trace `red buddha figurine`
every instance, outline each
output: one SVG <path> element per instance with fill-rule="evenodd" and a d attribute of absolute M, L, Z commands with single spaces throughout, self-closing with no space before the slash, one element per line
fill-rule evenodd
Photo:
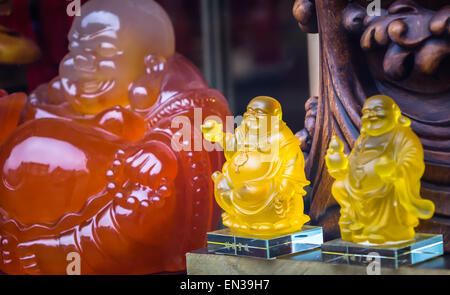
<path fill-rule="evenodd" d="M 174 52 L 174 37 L 171 22 L 163 9 L 152 0 L 91 0 L 81 7 L 81 16 L 76 18 L 69 33 L 69 54 L 61 61 L 59 75 L 47 85 L 40 86 L 27 100 L 23 93 L 0 97 L 0 248 L 0 271 L 12 274 L 66 274 L 71 252 L 79 253 L 81 274 L 144 274 L 185 269 L 185 252 L 205 246 L 207 232 L 218 224 L 219 212 L 213 197 L 213 185 L 210 179 L 212 172 L 220 169 L 223 163 L 223 153 L 218 151 L 194 150 L 179 150 L 172 147 L 172 138 L 179 128 L 172 127 L 172 118 L 184 116 L 194 122 L 194 108 L 202 108 L 202 121 L 209 116 L 217 116 L 225 122 L 225 116 L 230 115 L 226 99 L 217 91 L 209 88 L 198 69 L 187 60 Z M 193 123 L 191 141 L 201 139 L 201 133 Z"/>

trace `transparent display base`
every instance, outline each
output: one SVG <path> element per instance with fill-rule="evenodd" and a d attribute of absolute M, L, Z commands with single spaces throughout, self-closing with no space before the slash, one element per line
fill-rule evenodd
<path fill-rule="evenodd" d="M 443 255 L 443 240 L 442 235 L 427 234 L 417 233 L 414 240 L 400 244 L 388 245 L 368 245 L 358 244 L 337 239 L 325 243 L 321 246 L 322 252 L 322 260 L 326 263 L 360 265 L 367 265 L 378 259 L 381 267 L 396 268 L 402 266 L 413 265 Z"/>
<path fill-rule="evenodd" d="M 271 259 L 281 256 L 308 251 L 312 249 L 319 248 L 323 241 L 323 236 L 322 227 L 304 225 L 301 231 L 295 233 L 279 236 L 267 238 L 257 238 L 233 233 L 227 228 L 207 233 L 207 242 L 208 252 L 213 253 L 262 258 Z"/>

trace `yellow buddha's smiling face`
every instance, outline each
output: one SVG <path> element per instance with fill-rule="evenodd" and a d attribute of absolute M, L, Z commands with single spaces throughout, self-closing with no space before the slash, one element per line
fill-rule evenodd
<path fill-rule="evenodd" d="M 397 122 L 398 116 L 395 111 L 394 106 L 396 105 L 390 100 L 392 99 L 382 96 L 377 96 L 367 100 L 363 107 L 362 112 L 363 115 L 361 119 L 363 128 L 368 135 L 373 136 L 379 136 L 393 130 Z"/>
<path fill-rule="evenodd" d="M 174 53 L 174 41 L 172 25 L 164 11 L 154 1 L 132 0 L 128 3 L 116 0 L 109 1 L 101 0 L 93 0 L 82 6 L 81 16 L 76 18 L 69 33 L 69 52 L 60 63 L 60 80 L 66 98 L 75 109 L 83 113 L 97 113 L 107 108 L 118 105 L 125 106 L 129 104 L 128 97 L 128 91 L 130 84 L 144 74 L 146 70 L 144 63 L 145 57 L 149 54 L 158 54 L 167 57 Z M 147 22 L 148 28 L 139 25 Z"/>
<path fill-rule="evenodd" d="M 281 109 L 279 102 L 269 97 L 256 97 L 247 105 L 247 110 L 244 114 L 243 124 L 245 124 L 246 129 L 254 131 L 261 129 L 269 133 L 276 125 L 281 118 L 282 114 Z"/>
<path fill-rule="evenodd" d="M 268 115 L 264 110 L 258 109 L 254 109 L 250 107 L 249 107 L 244 115 L 244 123 L 247 129 L 250 130 L 257 130 L 262 126 L 260 125 L 265 124 L 265 126 L 268 126 Z"/>

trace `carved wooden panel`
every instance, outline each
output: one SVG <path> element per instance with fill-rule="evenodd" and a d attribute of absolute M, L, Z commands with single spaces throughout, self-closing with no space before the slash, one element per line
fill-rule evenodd
<path fill-rule="evenodd" d="M 306 155 L 306 173 L 312 183 L 312 203 L 310 213 L 313 223 L 323 225 L 327 239 L 339 236 L 338 223 L 339 209 L 330 192 L 332 180 L 327 171 L 324 158 L 330 138 L 334 133 L 344 141 L 347 153 L 359 135 L 361 108 L 366 98 L 379 93 L 388 95 L 395 99 L 404 114 L 411 119 L 413 128 L 424 146 L 426 170 L 422 180 L 422 197 L 432 200 L 436 206 L 435 216 L 431 220 L 423 221 L 417 230 L 444 234 L 445 250 L 450 253 L 450 6 L 446 0 L 427 1 L 397 0 L 381 1 L 380 16 L 368 16 L 366 8 L 371 1 L 323 0 L 312 1 L 298 0 L 294 4 L 293 13 L 303 31 L 320 34 L 321 66 L 320 94 L 318 98 L 311 98 L 307 103 L 307 115 L 304 129 L 298 133 Z"/>

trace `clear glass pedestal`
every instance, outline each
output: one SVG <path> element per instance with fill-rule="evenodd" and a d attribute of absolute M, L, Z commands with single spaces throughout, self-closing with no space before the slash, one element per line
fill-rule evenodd
<path fill-rule="evenodd" d="M 322 252 L 322 260 L 327 263 L 358 265 L 367 265 L 377 259 L 379 260 L 381 267 L 397 268 L 401 266 L 413 265 L 443 255 L 443 240 L 442 235 L 427 234 L 417 233 L 414 240 L 400 244 L 388 245 L 370 245 L 358 244 L 337 239 L 325 243 L 321 246 Z"/>
<path fill-rule="evenodd" d="M 267 238 L 257 238 L 233 233 L 227 228 L 207 233 L 207 244 L 208 252 L 218 254 L 223 254 L 271 259 L 282 256 L 307 251 L 318 248 L 323 242 L 323 236 L 322 227 L 304 225 L 301 231 L 291 234 Z"/>

